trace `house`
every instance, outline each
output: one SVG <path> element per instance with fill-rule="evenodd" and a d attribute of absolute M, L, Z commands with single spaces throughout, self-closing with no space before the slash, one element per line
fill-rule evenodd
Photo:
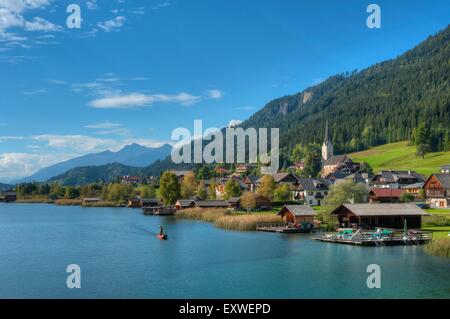
<path fill-rule="evenodd" d="M 271 200 L 268 198 L 262 195 L 255 193 L 254 195 L 253 193 L 255 200 L 255 208 L 270 208 L 272 204 Z M 229 204 L 229 208 L 235 208 L 233 209 L 239 208 L 241 207 L 240 202 L 241 197 L 232 197 L 234 198 L 230 198 L 227 202 Z"/>
<path fill-rule="evenodd" d="M 137 208 L 141 207 L 141 202 L 140 198 L 130 198 L 129 200 L 128 198 L 128 202 L 127 206 L 131 208 Z"/>
<path fill-rule="evenodd" d="M 407 192 L 406 191 L 405 189 L 400 189 L 380 188 L 374 188 L 370 190 L 369 195 L 369 202 L 372 203 L 400 203 L 400 199 L 403 193 Z"/>
<path fill-rule="evenodd" d="M 330 175 L 339 176 L 342 178 L 357 172 L 360 168 L 360 164 L 352 161 L 348 155 L 337 155 L 331 157 L 328 159 L 323 161 L 323 165 L 321 173 L 321 177 L 328 178 Z"/>
<path fill-rule="evenodd" d="M 449 174 L 450 172 L 450 164 L 448 164 L 441 167 L 441 173 L 445 173 Z"/>
<path fill-rule="evenodd" d="M 313 225 L 314 221 L 314 218 L 316 214 L 314 210 L 308 205 L 285 205 L 279 212 L 278 214 L 286 224 L 296 224 L 307 223 Z"/>
<path fill-rule="evenodd" d="M 360 184 L 369 185 L 373 177 L 373 174 L 361 172 L 356 172 L 345 177 L 345 180 L 350 180 L 354 182 L 355 183 Z"/>
<path fill-rule="evenodd" d="M 149 207 L 153 207 L 162 206 L 162 205 L 161 201 L 156 198 L 140 198 L 140 206 L 144 208 Z"/>
<path fill-rule="evenodd" d="M 215 171 L 215 174 L 220 175 L 225 175 L 229 173 L 229 172 L 226 168 L 220 167 L 216 167 L 214 171 Z"/>
<path fill-rule="evenodd" d="M 220 178 L 216 180 L 216 196 L 220 198 L 224 196 L 225 192 L 225 186 L 229 179 L 234 179 L 239 185 L 242 192 L 245 192 L 249 190 L 249 188 L 245 182 L 238 176 L 234 175 L 232 175 L 224 178 Z"/>
<path fill-rule="evenodd" d="M 125 175 L 127 176 L 123 176 L 121 182 L 123 184 L 139 185 L 143 184 L 144 180 L 144 178 L 137 176 L 131 176 Z"/>
<path fill-rule="evenodd" d="M 3 201 L 7 203 L 10 202 L 15 202 L 17 200 L 17 196 L 16 192 L 8 191 L 6 192 L 4 192 L 2 196 Z"/>
<path fill-rule="evenodd" d="M 97 203 L 102 201 L 102 199 L 100 198 L 83 198 L 82 203 L 82 204 Z"/>
<path fill-rule="evenodd" d="M 178 182 L 181 184 L 185 176 L 190 174 L 194 174 L 194 172 L 190 170 L 170 170 L 170 172 L 174 174 L 178 179 Z"/>
<path fill-rule="evenodd" d="M 247 185 L 248 189 L 248 191 L 253 192 L 257 191 L 256 190 L 257 185 L 258 177 L 254 175 L 248 175 L 243 178 L 243 182 Z"/>
<path fill-rule="evenodd" d="M 201 200 L 199 201 L 194 201 L 194 203 L 195 207 L 200 208 L 228 208 L 228 204 L 226 201 L 222 200 Z"/>
<path fill-rule="evenodd" d="M 255 164 L 251 164 L 252 163 L 248 164 L 237 164 L 236 167 L 235 172 L 238 174 L 246 174 L 251 170 L 258 166 Z"/>
<path fill-rule="evenodd" d="M 406 190 L 406 192 L 412 194 L 416 199 L 420 197 L 421 193 L 422 188 L 423 190 L 424 182 L 418 182 L 418 183 L 406 185 L 402 185 L 401 188 Z"/>
<path fill-rule="evenodd" d="M 372 179 L 371 184 L 376 188 L 402 188 L 402 186 L 419 183 L 421 182 L 425 182 L 425 179 L 419 174 L 413 171 L 395 171 L 389 170 L 387 171 L 382 171 L 374 175 Z"/>
<path fill-rule="evenodd" d="M 176 209 L 178 210 L 190 208 L 194 208 L 195 206 L 195 200 L 191 199 L 188 199 L 184 200 L 178 200 L 175 205 Z"/>
<path fill-rule="evenodd" d="M 319 178 L 298 178 L 298 186 L 296 190 L 295 199 L 303 200 L 305 204 L 316 206 L 320 206 L 323 202 L 324 198 L 328 195 L 329 187 L 332 183 L 328 180 Z"/>
<path fill-rule="evenodd" d="M 274 179 L 275 183 L 278 185 L 282 185 L 284 184 L 289 186 L 293 188 L 297 186 L 298 184 L 298 179 L 295 174 L 289 173 L 276 173 L 271 175 Z M 260 177 L 255 183 L 259 186 L 261 183 L 262 177 Z"/>
<path fill-rule="evenodd" d="M 424 188 L 425 195 L 427 203 L 432 207 L 437 208 L 446 208 L 450 207 L 450 174 L 446 173 L 432 174 L 425 183 Z"/>
<path fill-rule="evenodd" d="M 411 203 L 396 203 L 392 204 L 382 203 L 373 204 L 369 203 L 365 203 L 361 204 L 343 204 L 331 212 L 332 215 L 335 215 L 338 219 L 340 227 L 353 227 L 365 229 L 374 229 L 379 227 L 384 228 L 403 229 L 405 225 L 405 221 L 408 228 L 421 228 L 421 220 L 422 216 L 428 216 L 428 214 L 416 205 Z"/>
<path fill-rule="evenodd" d="M 341 178 L 354 173 L 358 171 L 360 167 L 359 163 L 354 162 L 346 155 L 334 155 L 334 150 L 329 136 L 328 121 L 326 121 L 325 135 L 322 147 L 322 165 L 321 176 L 326 179 L 331 174 L 335 174 L 334 179 L 338 176 Z"/>

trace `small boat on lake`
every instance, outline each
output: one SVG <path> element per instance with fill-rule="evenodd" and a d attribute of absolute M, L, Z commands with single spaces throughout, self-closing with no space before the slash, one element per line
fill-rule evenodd
<path fill-rule="evenodd" d="M 163 240 L 167 240 L 168 238 L 168 236 L 165 232 L 164 234 L 163 227 L 164 226 L 160 226 L 160 231 L 156 236 L 158 239 Z"/>

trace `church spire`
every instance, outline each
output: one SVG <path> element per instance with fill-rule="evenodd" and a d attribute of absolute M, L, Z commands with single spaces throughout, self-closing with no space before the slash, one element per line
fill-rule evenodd
<path fill-rule="evenodd" d="M 329 134 L 328 121 L 327 119 L 326 123 L 324 141 L 322 147 L 322 155 L 323 161 L 326 161 L 332 157 L 333 157 L 333 146 L 330 139 Z"/>
<path fill-rule="evenodd" d="M 324 142 L 325 146 L 330 141 L 329 138 L 328 124 L 328 120 L 326 120 L 325 135 L 323 144 Z"/>

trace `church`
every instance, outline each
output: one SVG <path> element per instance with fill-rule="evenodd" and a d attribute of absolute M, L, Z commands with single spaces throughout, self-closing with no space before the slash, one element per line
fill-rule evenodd
<path fill-rule="evenodd" d="M 322 147 L 322 167 L 321 176 L 324 178 L 341 179 L 358 171 L 360 167 L 358 163 L 353 162 L 346 154 L 342 155 L 334 155 L 334 151 L 332 143 L 330 138 L 328 122 L 327 120 L 325 130 L 325 135 Z"/>

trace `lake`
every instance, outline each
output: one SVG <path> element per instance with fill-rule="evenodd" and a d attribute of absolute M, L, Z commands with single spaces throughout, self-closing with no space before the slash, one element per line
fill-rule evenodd
<path fill-rule="evenodd" d="M 448 259 L 426 255 L 421 246 L 373 247 L 359 247 L 312 241 L 308 235 L 225 231 L 203 222 L 179 220 L 173 217 L 142 216 L 141 209 L 64 207 L 40 204 L 0 204 L 0 298 L 450 298 L 450 264 Z M 68 289 L 66 285 L 66 266 L 77 263 L 81 268 L 81 289 Z M 381 289 L 369 289 L 365 282 L 370 274 L 365 271 L 369 264 L 378 264 L 381 268 Z M 154 236 L 162 224 L 169 235 L 169 241 L 160 241 Z"/>

